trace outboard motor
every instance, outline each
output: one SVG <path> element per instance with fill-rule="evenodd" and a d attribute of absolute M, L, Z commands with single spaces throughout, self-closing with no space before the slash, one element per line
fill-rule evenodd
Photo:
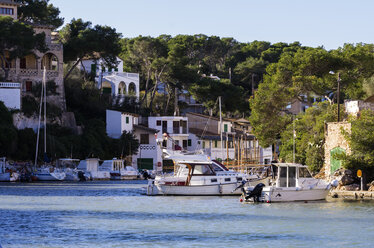
<path fill-rule="evenodd" d="M 78 171 L 78 175 L 79 181 L 86 181 L 86 177 L 84 176 L 84 172 L 82 171 Z"/>
<path fill-rule="evenodd" d="M 262 183 L 260 183 L 256 185 L 253 190 L 247 193 L 245 197 L 246 201 L 247 200 L 251 198 L 253 198 L 253 202 L 259 202 L 260 200 L 260 196 L 261 198 L 263 187 L 266 186 Z"/>

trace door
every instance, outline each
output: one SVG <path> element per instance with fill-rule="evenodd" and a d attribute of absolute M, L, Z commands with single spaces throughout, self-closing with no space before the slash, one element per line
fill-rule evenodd
<path fill-rule="evenodd" d="M 163 133 L 167 133 L 167 121 L 162 121 L 162 131 Z"/>
<path fill-rule="evenodd" d="M 330 151 L 330 164 L 331 174 L 335 172 L 337 169 L 341 168 L 341 161 L 339 157 L 340 155 L 344 155 L 346 152 L 343 148 L 339 147 L 336 147 L 331 150 Z"/>
<path fill-rule="evenodd" d="M 26 92 L 31 92 L 32 90 L 32 81 L 26 81 L 25 85 L 26 83 Z"/>
<path fill-rule="evenodd" d="M 137 165 L 139 170 L 144 169 L 151 170 L 155 169 L 153 167 L 153 158 L 138 158 L 137 161 Z"/>

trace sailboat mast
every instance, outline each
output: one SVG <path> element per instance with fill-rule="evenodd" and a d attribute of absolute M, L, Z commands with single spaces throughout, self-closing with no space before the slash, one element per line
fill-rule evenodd
<path fill-rule="evenodd" d="M 222 120 L 221 105 L 221 96 L 219 96 L 219 104 L 220 120 L 220 133 L 221 149 L 221 158 L 223 162 L 224 153 L 223 150 L 223 139 L 222 124 Z"/>
<path fill-rule="evenodd" d="M 39 146 L 40 131 L 41 121 L 41 114 L 43 103 L 44 90 L 43 83 L 42 83 L 40 99 L 40 103 L 39 114 L 38 122 L 37 139 L 36 145 L 35 158 L 34 164 L 35 170 L 37 167 L 38 152 Z M 43 77 L 44 79 L 44 76 Z"/>
<path fill-rule="evenodd" d="M 47 101 L 46 96 L 47 98 L 46 89 L 46 68 L 44 67 L 43 75 L 43 79 L 44 95 L 44 154 L 46 155 L 47 150 L 45 149 L 47 148 L 46 143 L 46 103 Z"/>

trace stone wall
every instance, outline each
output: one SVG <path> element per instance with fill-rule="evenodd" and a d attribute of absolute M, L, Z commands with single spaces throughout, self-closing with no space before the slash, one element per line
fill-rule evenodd
<path fill-rule="evenodd" d="M 330 154 L 332 149 L 339 147 L 345 150 L 346 154 L 350 154 L 351 151 L 348 142 L 345 138 L 342 133 L 342 129 L 350 133 L 351 129 L 351 123 L 347 122 L 332 122 L 326 124 L 325 135 L 325 153 L 324 170 L 326 174 L 326 176 L 330 176 L 331 174 L 331 165 L 332 159 Z"/>

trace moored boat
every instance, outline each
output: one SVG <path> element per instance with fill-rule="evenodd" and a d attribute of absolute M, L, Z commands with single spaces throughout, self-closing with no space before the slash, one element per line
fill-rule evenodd
<path fill-rule="evenodd" d="M 324 200 L 329 192 L 331 187 L 336 182 L 328 183 L 321 179 L 313 178 L 306 165 L 290 163 L 275 163 L 271 165 L 272 175 L 270 179 L 270 185 L 259 184 L 255 187 L 247 187 L 244 194 L 241 196 L 240 201 L 251 202 L 279 202 L 302 201 L 307 201 Z"/>

